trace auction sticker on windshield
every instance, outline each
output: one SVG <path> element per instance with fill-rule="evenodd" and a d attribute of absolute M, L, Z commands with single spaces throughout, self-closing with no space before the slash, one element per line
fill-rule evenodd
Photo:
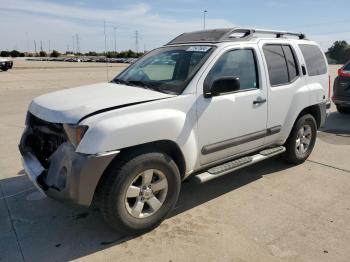
<path fill-rule="evenodd" d="M 212 47 L 208 46 L 193 46 L 189 47 L 186 51 L 193 52 L 206 52 Z"/>

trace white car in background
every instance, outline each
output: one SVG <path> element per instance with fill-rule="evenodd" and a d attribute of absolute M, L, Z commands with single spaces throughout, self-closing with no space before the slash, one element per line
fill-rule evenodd
<path fill-rule="evenodd" d="M 182 34 L 164 46 L 148 53 L 122 72 L 109 83 L 103 83 L 63 90 L 41 96 L 33 100 L 29 107 L 25 129 L 19 146 L 25 171 L 37 187 L 44 193 L 53 198 L 88 206 L 96 199 L 104 218 L 114 228 L 125 233 L 140 233 L 153 228 L 160 224 L 176 204 L 182 181 L 192 175 L 200 184 L 277 155 L 283 155 L 290 163 L 301 164 L 308 158 L 314 147 L 318 129 L 324 124 L 330 104 L 329 74 L 326 59 L 318 44 L 305 38 L 304 34 L 287 32 L 232 28 L 201 31 Z"/>

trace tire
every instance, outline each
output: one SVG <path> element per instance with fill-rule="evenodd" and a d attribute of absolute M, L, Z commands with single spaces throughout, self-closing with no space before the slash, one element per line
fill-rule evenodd
<path fill-rule="evenodd" d="M 136 154 L 120 165 L 113 163 L 106 173 L 99 189 L 100 208 L 103 216 L 109 225 L 119 232 L 130 235 L 144 233 L 158 226 L 166 217 L 176 204 L 179 195 L 181 182 L 179 170 L 173 159 L 165 154 L 156 152 Z M 148 184 L 150 188 L 145 189 Z M 149 184 L 150 176 L 152 180 Z M 165 189 L 165 183 L 168 185 Z M 154 191 L 156 187 L 158 191 Z M 154 197 L 158 200 L 157 202 Z"/>
<path fill-rule="evenodd" d="M 337 111 L 342 114 L 349 114 L 350 112 L 350 108 L 338 105 L 336 105 Z"/>
<path fill-rule="evenodd" d="M 298 118 L 293 128 L 285 145 L 286 149 L 285 157 L 287 161 L 293 164 L 300 164 L 304 162 L 308 158 L 312 151 L 314 147 L 316 141 L 317 131 L 317 126 L 315 118 L 311 114 L 306 114 Z"/>
<path fill-rule="evenodd" d="M 7 71 L 9 69 L 6 67 L 2 67 L 1 70 L 3 71 Z"/>

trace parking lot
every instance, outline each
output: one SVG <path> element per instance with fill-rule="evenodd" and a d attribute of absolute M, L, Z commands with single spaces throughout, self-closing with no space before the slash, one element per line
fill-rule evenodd
<path fill-rule="evenodd" d="M 24 125 L 25 114 L 30 101 L 38 95 L 74 86 L 105 81 L 125 68 L 126 64 L 110 64 L 107 69 L 105 64 L 93 63 L 36 62 L 15 61 L 14 68 L 6 72 L 0 71 L 0 254 L 0 261 L 58 261 L 67 260 L 102 261 L 282 261 L 350 261 L 350 115 L 341 115 L 335 111 L 334 105 L 325 126 L 319 131 L 316 146 L 310 158 L 302 165 L 292 166 L 277 158 L 260 163 L 201 185 L 196 184 L 190 179 L 183 184 L 179 200 L 174 211 L 157 229 L 138 237 L 126 237 L 112 231 L 103 220 L 97 208 L 84 209 L 65 205 L 40 195 L 23 172 L 17 147 Z M 333 82 L 338 66 L 331 66 L 331 77 Z"/>

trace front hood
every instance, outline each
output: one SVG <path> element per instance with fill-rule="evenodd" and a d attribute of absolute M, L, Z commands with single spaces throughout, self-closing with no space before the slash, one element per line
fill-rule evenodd
<path fill-rule="evenodd" d="M 172 97 L 175 95 L 166 94 L 142 88 L 111 83 L 101 83 L 53 92 L 34 99 L 28 108 L 31 113 L 39 118 L 49 122 L 60 123 L 69 123 L 73 124 L 78 122 L 82 118 L 95 113 L 111 110 L 121 107 L 149 101 Z"/>

